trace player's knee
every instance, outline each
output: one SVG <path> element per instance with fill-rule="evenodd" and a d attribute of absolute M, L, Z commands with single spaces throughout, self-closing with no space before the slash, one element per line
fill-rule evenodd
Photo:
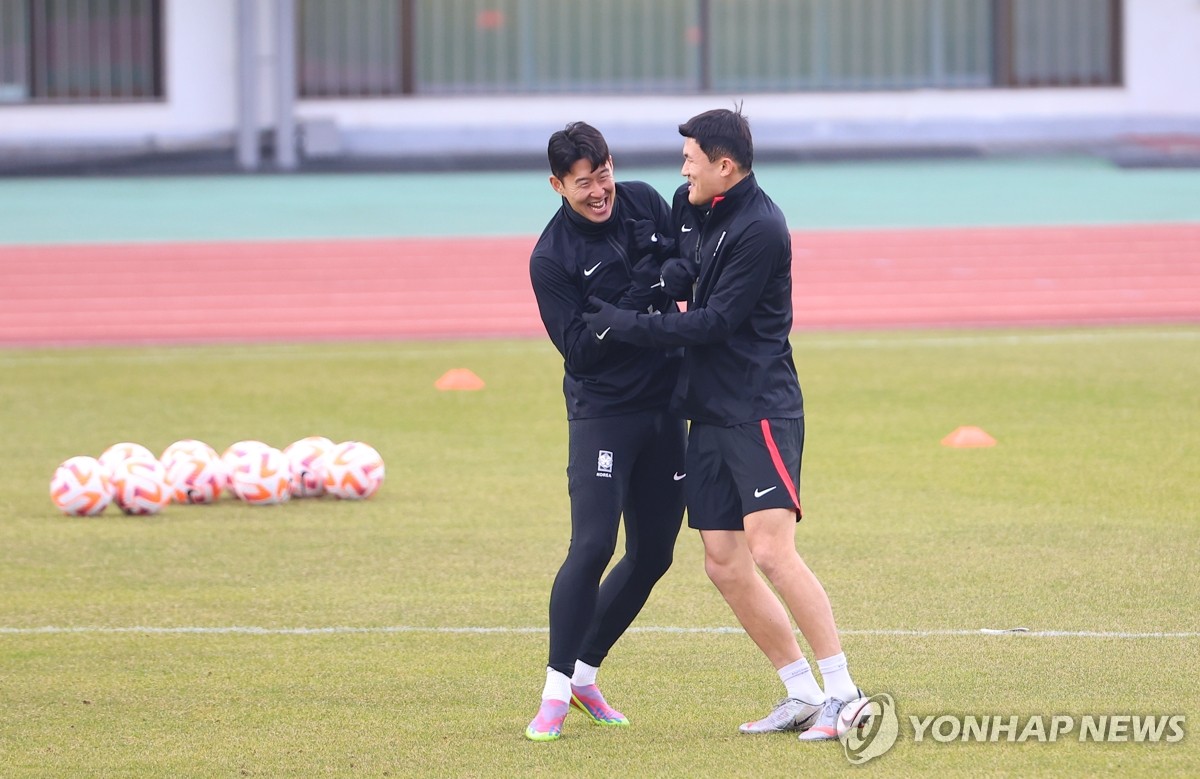
<path fill-rule="evenodd" d="M 637 566 L 644 576 L 656 581 L 662 577 L 672 565 L 673 559 L 673 548 L 656 550 L 652 553 L 639 555 Z"/>
<path fill-rule="evenodd" d="M 615 540 L 599 539 L 576 539 L 571 542 L 568 554 L 569 559 L 574 563 L 591 568 L 599 567 L 602 571 L 612 558 L 616 548 Z"/>
<path fill-rule="evenodd" d="M 734 560 L 706 554 L 705 559 L 705 571 L 709 578 L 718 589 L 723 591 L 727 588 L 735 585 L 740 575 L 742 566 L 737 565 Z"/>
<path fill-rule="evenodd" d="M 769 580 L 774 581 L 778 576 L 795 567 L 800 559 L 794 549 L 790 549 L 771 544 L 762 543 L 751 545 L 751 552 L 755 565 Z"/>

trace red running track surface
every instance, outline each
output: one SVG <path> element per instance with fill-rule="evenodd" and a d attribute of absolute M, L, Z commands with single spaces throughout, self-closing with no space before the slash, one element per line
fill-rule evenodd
<path fill-rule="evenodd" d="M 460 338 L 544 335 L 528 279 L 528 257 L 534 238 L 353 240 L 0 247 L 0 346 Z M 795 324 L 796 330 L 1091 325 L 1200 321 L 1200 225 L 1173 225 L 794 232 Z"/>

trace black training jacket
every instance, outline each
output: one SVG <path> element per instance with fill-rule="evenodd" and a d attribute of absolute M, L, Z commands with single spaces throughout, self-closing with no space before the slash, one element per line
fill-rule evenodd
<path fill-rule="evenodd" d="M 645 182 L 631 181 L 617 183 L 613 211 L 607 222 L 597 225 L 576 214 L 565 201 L 541 234 L 530 258 L 530 275 L 540 314 L 549 336 L 564 358 L 564 390 L 568 419 L 585 419 L 667 407 L 677 378 L 681 357 L 681 349 L 637 346 L 612 339 L 597 341 L 581 318 L 591 294 L 616 304 L 631 286 L 630 267 L 640 258 L 629 256 L 633 249 L 627 220 L 653 220 L 662 234 L 671 235 L 670 214 L 664 198 Z M 678 312 L 678 306 L 664 297 L 656 303 L 658 310 Z"/>
<path fill-rule="evenodd" d="M 693 207 L 687 200 L 687 184 L 681 186 L 673 196 L 672 215 L 681 254 L 699 262 L 699 276 L 687 312 L 638 317 L 637 343 L 662 346 L 686 346 L 684 365 L 672 405 L 673 411 L 694 421 L 727 426 L 771 418 L 802 418 L 803 401 L 789 341 L 792 325 L 791 238 L 783 213 L 759 187 L 753 172 L 706 208 Z"/>

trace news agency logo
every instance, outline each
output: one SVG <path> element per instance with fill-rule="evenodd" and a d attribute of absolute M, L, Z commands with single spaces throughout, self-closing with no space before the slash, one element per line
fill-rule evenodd
<path fill-rule="evenodd" d="M 1084 743 L 1157 743 L 1174 744 L 1183 741 L 1186 735 L 1186 714 L 1153 715 L 1125 714 L 1083 715 L 933 714 L 907 717 L 915 744 L 979 743 L 983 744 L 1079 742 Z M 865 716 L 857 724 L 839 721 L 839 733 L 847 760 L 854 765 L 864 764 L 889 752 L 899 739 L 899 720 L 894 699 L 885 692 L 870 696 Z"/>
<path fill-rule="evenodd" d="M 1051 743 L 1068 740 L 1103 743 L 1178 743 L 1184 739 L 1186 716 L 1181 714 L 1169 715 L 1142 715 L 1124 714 L 1102 715 L 1033 715 L 1025 717 L 1014 715 L 944 715 L 910 716 L 915 742 L 933 741 L 939 743 Z"/>
<path fill-rule="evenodd" d="M 867 716 L 863 718 L 858 726 L 845 727 L 846 723 L 839 721 L 838 728 L 846 758 L 852 765 L 861 765 L 888 752 L 894 746 L 899 734 L 899 723 L 894 700 L 888 693 L 879 693 L 869 697 L 869 702 L 866 708 Z"/>

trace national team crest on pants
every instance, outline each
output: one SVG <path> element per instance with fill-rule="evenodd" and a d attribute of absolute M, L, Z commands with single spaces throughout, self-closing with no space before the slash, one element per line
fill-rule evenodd
<path fill-rule="evenodd" d="M 605 450 L 599 450 L 598 455 L 596 476 L 606 478 L 611 478 L 613 469 L 613 452 Z"/>

